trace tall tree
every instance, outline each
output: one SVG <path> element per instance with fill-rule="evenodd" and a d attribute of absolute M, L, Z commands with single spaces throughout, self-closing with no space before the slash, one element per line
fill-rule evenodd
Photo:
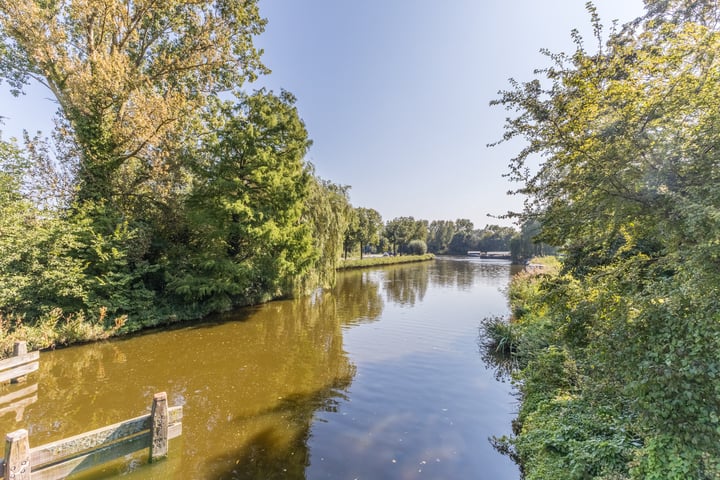
<path fill-rule="evenodd" d="M 393 249 L 394 254 L 398 253 L 399 247 L 402 247 L 412 240 L 416 239 L 425 241 L 427 234 L 427 221 L 423 220 L 415 220 L 414 217 L 399 217 L 387 222 L 384 230 L 384 234 L 389 241 Z"/>
<path fill-rule="evenodd" d="M 427 243 L 429 251 L 433 253 L 445 253 L 448 249 L 451 240 L 455 232 L 455 225 L 453 221 L 438 220 L 434 220 L 429 224 L 428 235 L 428 241 Z"/>
<path fill-rule="evenodd" d="M 343 253 L 344 237 L 350 223 L 352 212 L 352 207 L 349 200 L 349 186 L 342 186 L 320 178 L 314 174 L 312 164 L 305 167 L 311 176 L 308 195 L 303 210 L 302 221 L 309 226 L 312 232 L 314 251 L 312 269 L 307 272 L 299 279 L 300 289 L 307 291 L 313 290 L 319 286 L 328 287 L 335 285 L 337 265 Z"/>
<path fill-rule="evenodd" d="M 193 164 L 195 183 L 187 201 L 187 243 L 173 246 L 174 268 L 168 272 L 168 288 L 183 299 L 183 303 L 206 303 L 209 310 L 220 310 L 292 292 L 294 278 L 308 269 L 312 255 L 311 229 L 301 221 L 310 176 L 305 172 L 304 157 L 310 144 L 305 127 L 298 115 L 292 95 L 285 92 L 279 96 L 262 91 L 242 97 L 237 105 L 225 104 L 214 118 L 217 130 L 214 135 L 203 137 L 198 148 L 188 148 L 186 163 Z"/>
<path fill-rule="evenodd" d="M 48 87 L 55 95 L 63 121 L 80 148 L 78 179 L 80 200 L 111 201 L 124 209 L 143 208 L 143 204 L 169 203 L 182 176 L 182 166 L 176 163 L 175 147 L 196 124 L 196 113 L 206 107 L 207 99 L 221 92 L 240 89 L 245 80 L 265 71 L 251 38 L 263 31 L 264 23 L 253 0 L 220 0 L 205 2 L 166 1 L 80 0 L 41 1 L 37 0 L 0 0 L 0 42 L 4 50 L 0 67 L 0 74 L 18 93 L 31 79 Z"/>
<path fill-rule="evenodd" d="M 716 1 L 653 0 L 647 2 L 648 15 L 601 40 L 602 26 L 593 6 L 589 5 L 599 51 L 588 53 L 579 35 L 574 33 L 577 49 L 572 55 L 550 54 L 552 66 L 539 72 L 543 77 L 524 83 L 514 82 L 497 102 L 515 113 L 506 126 L 505 139 L 524 138 L 528 145 L 511 161 L 510 176 L 522 183 L 518 191 L 528 196 L 523 221 L 538 219 L 543 227 L 538 239 L 565 248 L 565 278 L 548 288 L 553 297 L 552 317 L 561 349 L 576 349 L 577 364 L 588 382 L 575 387 L 608 405 L 614 399 L 613 409 L 632 419 L 644 437 L 631 473 L 635 478 L 713 478 L 720 475 L 720 423 L 716 413 L 720 408 L 720 387 L 715 377 L 720 369 L 720 309 L 717 304 L 720 264 L 717 239 L 720 233 L 720 158 L 718 154 L 720 114 L 720 32 L 720 7 Z M 543 158 L 538 168 L 530 168 L 530 158 Z"/>
<path fill-rule="evenodd" d="M 353 209 L 349 212 L 347 228 L 344 235 L 343 246 L 343 254 L 345 259 L 347 259 L 350 252 L 359 242 L 360 229 L 359 220 L 357 209 Z"/>
<path fill-rule="evenodd" d="M 381 214 L 378 211 L 370 208 L 359 207 L 355 209 L 358 225 L 357 239 L 360 246 L 360 253 L 362 259 L 365 248 L 369 245 L 376 244 L 379 240 L 380 233 L 383 226 Z"/>

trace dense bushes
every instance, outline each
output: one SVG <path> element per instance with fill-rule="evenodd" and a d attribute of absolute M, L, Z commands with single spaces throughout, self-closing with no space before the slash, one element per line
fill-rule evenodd
<path fill-rule="evenodd" d="M 549 54 L 552 66 L 536 71 L 541 78 L 515 84 L 496 102 L 515 113 L 508 121 L 504 139 L 523 137 L 528 144 L 510 163 L 510 177 L 522 183 L 519 191 L 528 197 L 521 219 L 541 224 L 538 240 L 562 247 L 563 267 L 560 275 L 537 278 L 538 285 L 511 287 L 517 328 L 518 386 L 523 400 L 515 439 L 508 440 L 522 460 L 529 478 L 581 478 L 704 479 L 720 477 L 720 304 L 717 300 L 720 281 L 720 168 L 718 125 L 720 108 L 719 7 L 716 2 L 652 1 L 645 1 L 648 15 L 611 32 L 607 42 L 602 39 L 603 28 L 592 4 L 588 5 L 599 51 L 589 53 L 578 33 L 574 35 L 577 47 L 573 54 Z M 602 461 L 590 454 L 593 449 L 605 456 Z"/>

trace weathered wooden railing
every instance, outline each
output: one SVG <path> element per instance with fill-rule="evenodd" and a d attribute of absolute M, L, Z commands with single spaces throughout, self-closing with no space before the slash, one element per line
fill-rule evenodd
<path fill-rule="evenodd" d="M 7 435 L 4 458 L 0 471 L 0 478 L 7 480 L 35 480 L 60 479 L 120 458 L 128 454 L 149 448 L 150 462 L 168 455 L 168 440 L 179 436 L 182 432 L 182 406 L 168 407 L 166 392 L 155 394 L 153 400 L 151 414 L 138 417 L 62 440 L 36 447 L 30 448 L 27 430 L 21 429 Z"/>
<path fill-rule="evenodd" d="M 13 383 L 17 383 L 24 380 L 28 374 L 38 370 L 39 366 L 39 351 L 27 352 L 27 344 L 23 341 L 15 342 L 13 350 L 13 356 L 0 361 L 0 384 L 9 381 Z"/>
<path fill-rule="evenodd" d="M 38 384 L 36 383 L 31 385 L 7 394 L 0 397 L 0 417 L 11 412 L 15 413 L 15 418 L 16 422 L 21 421 L 23 417 L 25 408 L 37 401 Z"/>

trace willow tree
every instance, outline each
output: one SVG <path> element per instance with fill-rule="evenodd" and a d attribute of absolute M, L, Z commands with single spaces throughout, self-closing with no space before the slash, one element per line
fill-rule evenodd
<path fill-rule="evenodd" d="M 235 0 L 200 1 L 154 0 L 0 0 L 0 74 L 18 94 L 29 81 L 39 82 L 53 93 L 68 132 L 79 146 L 78 198 L 82 200 L 109 201 L 124 209 L 143 204 L 168 201 L 182 177 L 182 166 L 177 164 L 173 153 L 178 143 L 183 141 L 199 111 L 205 107 L 208 98 L 221 92 L 236 90 L 265 70 L 251 37 L 262 32 L 265 21 L 260 18 L 255 0 Z"/>
<path fill-rule="evenodd" d="M 345 235 L 349 227 L 352 218 L 353 208 L 349 200 L 349 186 L 338 185 L 315 176 L 312 165 L 307 165 L 307 169 L 310 176 L 309 189 L 305 204 L 302 221 L 310 227 L 313 233 L 314 256 L 312 260 L 312 269 L 299 279 L 298 288 L 307 292 L 314 290 L 319 286 L 324 287 L 334 286 L 336 281 L 336 271 L 343 251 Z"/>
<path fill-rule="evenodd" d="M 637 448 L 629 473 L 636 478 L 716 478 L 720 471 L 720 383 L 720 307 L 717 301 L 720 282 L 720 153 L 720 28 L 720 7 L 716 1 L 647 0 L 648 15 L 611 33 L 608 41 L 602 41 L 602 27 L 593 6 L 589 5 L 599 49 L 590 52 L 575 32 L 576 49 L 572 54 L 548 54 L 553 65 L 538 72 L 540 77 L 524 83 L 514 82 L 496 103 L 511 111 L 504 139 L 523 138 L 527 146 L 511 161 L 510 176 L 521 183 L 519 191 L 528 196 L 523 221 L 538 220 L 543 225 L 539 239 L 565 248 L 565 277 L 546 288 L 556 335 L 553 347 L 570 353 L 583 381 L 575 385 L 564 400 L 556 395 L 525 417 L 523 436 L 553 423 L 542 412 L 554 412 L 556 420 L 584 394 L 592 408 L 615 412 L 613 435 L 623 437 L 624 447 Z M 538 440 L 524 442 L 522 434 L 517 444 L 522 458 L 529 459 L 528 478 L 547 478 L 532 463 L 549 458 L 587 476 L 600 475 L 596 460 L 578 455 L 580 442 L 567 450 L 543 451 Z M 572 423 L 571 413 L 563 417 Z"/>

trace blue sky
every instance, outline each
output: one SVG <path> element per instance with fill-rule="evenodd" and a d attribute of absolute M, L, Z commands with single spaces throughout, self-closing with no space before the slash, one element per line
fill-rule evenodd
<path fill-rule="evenodd" d="M 298 107 L 314 142 L 308 156 L 321 177 L 350 186 L 352 205 L 378 209 L 386 221 L 402 215 L 430 220 L 468 218 L 479 228 L 488 223 L 511 223 L 486 217 L 522 207 L 520 198 L 505 195 L 513 186 L 502 177 L 511 156 L 521 147 L 518 143 L 487 149 L 487 144 L 501 138 L 506 111 L 488 104 L 508 83 L 508 79 L 530 80 L 534 69 L 548 64 L 538 50 L 571 51 L 570 30 L 576 27 L 589 38 L 590 28 L 584 0 L 445 0 L 260 0 L 261 14 L 269 20 L 265 32 L 255 43 L 265 50 L 264 61 L 273 72 L 255 85 L 288 90 L 298 97 Z M 6 117 L 2 136 L 20 136 L 23 129 L 49 131 L 54 107 L 49 93 L 39 88 L 30 89 L 27 96 L 16 99 L 8 95 L 6 84 L 0 85 L 0 116 Z M 597 8 L 607 28 L 615 18 L 624 23 L 642 14 L 642 0 L 598 0 Z"/>

